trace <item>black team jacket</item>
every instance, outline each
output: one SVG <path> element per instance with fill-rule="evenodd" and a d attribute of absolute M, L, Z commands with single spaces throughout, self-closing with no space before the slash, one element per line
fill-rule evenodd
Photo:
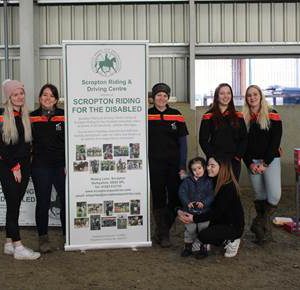
<path fill-rule="evenodd" d="M 180 154 L 180 148 L 179 139 L 184 136 L 188 135 L 188 132 L 183 115 L 179 111 L 168 106 L 165 111 L 161 112 L 154 106 L 148 110 L 148 122 L 149 144 L 149 159 L 164 160 L 180 165 L 181 168 L 185 168 L 185 164 L 177 164 L 181 162 Z M 184 159 L 182 162 L 184 163 Z"/>
<path fill-rule="evenodd" d="M 19 138 L 17 143 L 6 145 L 2 139 L 2 131 L 4 119 L 3 114 L 3 110 L 0 109 L 0 161 L 5 163 L 9 169 L 18 168 L 21 166 L 20 161 L 29 161 L 30 157 L 31 144 L 29 142 L 25 142 L 24 135 L 24 129 L 21 116 L 19 112 L 15 111 L 14 112 L 16 128 L 17 128 Z"/>
<path fill-rule="evenodd" d="M 230 123 L 230 119 L 226 110 L 222 116 L 222 120 L 221 125 L 217 127 L 214 121 L 213 117 L 213 113 L 209 109 L 202 117 L 199 133 L 199 143 L 201 147 L 207 158 L 212 157 L 212 156 L 231 159 L 234 158 L 240 159 L 243 157 L 246 150 L 247 142 L 247 131 L 243 116 L 241 112 L 235 112 L 238 118 L 238 122 L 239 126 L 235 127 Z"/>
<path fill-rule="evenodd" d="M 43 114 L 43 110 L 40 108 L 30 113 L 30 119 L 32 124 L 33 146 L 33 152 L 32 167 L 46 167 L 50 168 L 65 167 L 65 146 L 64 123 L 64 110 L 62 109 L 56 108 L 52 115 L 47 116 Z"/>
<path fill-rule="evenodd" d="M 280 115 L 274 110 L 270 110 L 269 114 L 270 126 L 268 130 L 262 130 L 257 122 L 257 115 L 253 114 L 252 118 L 250 122 L 250 126 L 248 134 L 248 143 L 246 152 L 244 158 L 244 162 L 248 168 L 253 161 L 253 159 L 262 159 L 265 164 L 268 165 L 272 162 L 275 157 L 280 157 L 280 145 L 282 134 L 282 123 Z"/>

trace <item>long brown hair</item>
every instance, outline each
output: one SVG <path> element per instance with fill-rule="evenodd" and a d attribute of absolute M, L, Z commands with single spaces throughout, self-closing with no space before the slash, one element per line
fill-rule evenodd
<path fill-rule="evenodd" d="M 234 104 L 233 99 L 233 91 L 231 86 L 227 83 L 220 83 L 215 90 L 214 95 L 214 97 L 211 110 L 213 114 L 212 120 L 217 128 L 221 126 L 223 122 L 223 115 L 221 111 L 220 112 L 219 101 L 219 95 L 220 89 L 224 87 L 228 87 L 230 89 L 231 95 L 231 99 L 228 105 L 227 109 L 228 115 L 230 122 L 231 125 L 236 128 L 239 127 L 239 123 L 238 118 Z"/>
<path fill-rule="evenodd" d="M 232 169 L 232 166 L 230 160 L 224 159 L 222 160 L 214 158 L 216 161 L 220 166 L 219 172 L 217 178 L 215 189 L 215 193 L 217 193 L 223 185 L 233 182 L 234 185 L 236 189 L 237 193 L 239 193 L 239 186 Z"/>

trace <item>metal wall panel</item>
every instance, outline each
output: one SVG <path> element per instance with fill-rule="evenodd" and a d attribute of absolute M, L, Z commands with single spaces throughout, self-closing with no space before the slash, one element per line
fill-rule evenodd
<path fill-rule="evenodd" d="M 188 42 L 188 4 L 161 4 L 139 5 L 130 4 L 126 5 L 88 5 L 38 6 L 39 11 L 40 45 L 60 45 L 63 39 L 89 40 L 93 39 L 108 40 L 144 40 L 148 39 L 153 43 L 184 43 Z"/>
<path fill-rule="evenodd" d="M 8 6 L 8 11 L 7 15 L 9 20 L 8 21 L 8 39 L 9 45 L 15 45 L 19 44 L 19 7 L 17 6 Z M 0 45 L 4 45 L 4 28 L 3 21 L 4 17 L 3 6 L 0 6 Z"/>
<path fill-rule="evenodd" d="M 170 85 L 171 89 L 171 95 L 176 97 L 178 101 L 186 101 L 187 91 L 187 82 L 188 84 L 187 75 L 187 58 L 183 57 L 166 57 L 162 58 L 158 57 L 151 57 L 149 61 L 149 91 L 153 85 L 158 82 L 165 82 Z"/>
<path fill-rule="evenodd" d="M 300 22 L 300 3 L 271 3 L 215 3 L 205 4 L 197 3 L 196 15 L 197 19 L 196 25 L 197 37 L 197 43 L 223 43 L 246 42 L 296 42 L 300 40 Z"/>

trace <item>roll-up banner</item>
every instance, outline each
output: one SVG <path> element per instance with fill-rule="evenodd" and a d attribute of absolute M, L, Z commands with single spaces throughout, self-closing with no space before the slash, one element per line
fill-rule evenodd
<path fill-rule="evenodd" d="M 127 42 L 117 42 L 63 41 L 63 48 L 65 87 L 67 183 L 67 229 L 65 250 L 78 250 L 104 248 L 117 248 L 151 246 L 150 235 L 150 219 L 148 170 L 147 151 L 147 85 L 148 43 L 139 41 Z"/>
<path fill-rule="evenodd" d="M 35 217 L 36 198 L 32 181 L 30 178 L 29 183 L 22 201 L 20 209 L 19 224 L 21 226 L 36 226 Z M 49 211 L 49 226 L 61 226 L 60 217 L 60 202 L 57 193 L 53 187 L 51 195 L 51 199 Z M 0 226 L 4 226 L 6 221 L 6 204 L 4 195 L 2 191 L 1 184 L 0 186 Z"/>

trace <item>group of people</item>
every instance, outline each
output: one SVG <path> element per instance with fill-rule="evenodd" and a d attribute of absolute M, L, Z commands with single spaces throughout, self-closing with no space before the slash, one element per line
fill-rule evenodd
<path fill-rule="evenodd" d="M 280 115 L 269 106 L 261 89 L 255 85 L 249 86 L 246 91 L 243 112 L 237 112 L 234 105 L 232 87 L 224 82 L 216 88 L 211 109 L 202 116 L 199 134 L 199 143 L 207 158 L 196 157 L 189 161 L 187 175 L 187 139 L 188 131 L 184 117 L 178 110 L 172 108 L 168 105 L 171 89 L 166 83 L 157 83 L 152 89 L 153 106 L 148 110 L 149 156 L 150 181 L 153 205 L 153 214 L 156 226 L 153 238 L 162 247 L 171 247 L 170 230 L 177 216 L 185 224 L 184 247 L 181 255 L 185 257 L 192 255 L 195 239 L 201 243 L 195 257 L 206 257 L 210 245 L 224 245 L 226 257 L 234 257 L 237 253 L 244 228 L 244 213 L 240 199 L 238 183 L 242 159 L 247 168 L 254 191 L 254 202 L 256 214 L 251 226 L 251 231 L 255 234 L 257 243 L 262 244 L 272 239 L 270 218 L 276 209 L 281 196 L 280 145 L 282 130 Z M 45 253 L 52 251 L 48 235 L 48 215 L 53 184 L 59 196 L 61 207 L 60 215 L 63 235 L 65 235 L 65 162 L 64 110 L 57 107 L 59 97 L 57 88 L 51 84 L 47 84 L 42 87 L 39 94 L 39 108 L 30 114 L 26 105 L 24 84 L 16 80 L 5 80 L 2 85 L 4 109 L 0 113 L 0 180 L 6 203 L 6 241 L 4 247 L 4 254 L 13 255 L 15 259 L 36 259 L 40 257 L 40 252 Z M 37 200 L 35 216 L 39 240 L 39 253 L 22 245 L 18 223 L 20 206 L 31 175 Z"/>
<path fill-rule="evenodd" d="M 195 253 L 196 258 L 202 258 L 207 256 L 210 245 L 224 246 L 225 252 L 224 257 L 233 257 L 237 254 L 244 229 L 244 213 L 240 198 L 240 194 L 238 182 L 241 170 L 241 164 L 243 160 L 247 168 L 254 192 L 254 201 L 256 216 L 252 221 L 251 230 L 255 235 L 255 242 L 260 245 L 272 240 L 271 225 L 271 217 L 276 209 L 281 197 L 281 189 L 280 144 L 282 133 L 282 122 L 279 114 L 269 106 L 261 89 L 255 85 L 250 85 L 246 91 L 243 112 L 236 111 L 234 104 L 232 87 L 224 82 L 216 88 L 211 108 L 202 117 L 199 133 L 199 143 L 207 159 L 196 157 L 189 161 L 187 174 L 186 174 L 187 140 L 188 132 L 184 117 L 179 111 L 169 107 L 170 87 L 163 83 L 157 83 L 152 89 L 151 95 L 154 106 L 148 110 L 149 136 L 149 157 L 150 181 L 153 203 L 153 212 L 156 225 L 153 239 L 163 247 L 171 247 L 169 232 L 176 217 L 185 224 L 184 247 L 181 256 L 186 257 L 192 255 L 196 238 L 200 244 Z"/>
<path fill-rule="evenodd" d="M 3 101 L 3 108 L 0 112 L 0 180 L 6 203 L 6 241 L 4 245 L 4 254 L 10 255 L 19 260 L 34 260 L 40 258 L 40 252 L 45 253 L 52 251 L 48 235 L 48 225 L 52 186 L 53 184 L 60 198 L 61 209 L 60 214 L 63 234 L 65 234 L 65 161 L 64 128 L 64 110 L 57 108 L 59 97 L 57 88 L 51 84 L 47 84 L 42 87 L 39 94 L 39 108 L 30 114 L 26 105 L 24 84 L 16 80 L 7 80 L 2 83 Z M 24 246 L 21 240 L 18 221 L 21 202 L 26 190 L 31 175 L 36 196 L 36 210 L 35 214 L 39 243 L 39 253 Z"/>

